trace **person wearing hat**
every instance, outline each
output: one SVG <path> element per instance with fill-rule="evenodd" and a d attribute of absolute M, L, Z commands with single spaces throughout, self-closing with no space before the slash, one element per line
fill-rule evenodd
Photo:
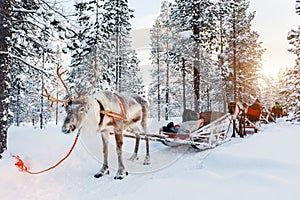
<path fill-rule="evenodd" d="M 281 117 L 281 116 L 283 112 L 282 106 L 278 103 L 280 102 L 275 102 L 274 106 L 273 106 L 271 111 L 275 118 Z"/>
<path fill-rule="evenodd" d="M 247 118 L 252 122 L 254 122 L 259 121 L 260 117 L 263 107 L 260 101 L 258 100 L 260 99 L 256 99 L 254 103 L 248 107 L 247 114 Z"/>

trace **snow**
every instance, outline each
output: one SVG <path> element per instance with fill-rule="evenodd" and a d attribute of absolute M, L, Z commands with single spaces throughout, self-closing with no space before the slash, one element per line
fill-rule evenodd
<path fill-rule="evenodd" d="M 114 164 L 111 165 L 110 175 L 97 179 L 92 176 L 100 169 L 98 151 L 101 147 L 99 136 L 81 135 L 79 141 L 70 157 L 55 169 L 39 175 L 32 175 L 21 172 L 14 166 L 15 160 L 10 154 L 19 155 L 32 171 L 38 171 L 53 165 L 66 155 L 75 138 L 75 134 L 65 135 L 60 132 L 60 126 L 49 125 L 44 129 L 35 129 L 28 125 L 20 127 L 10 127 L 8 135 L 8 151 L 4 153 L 3 158 L 0 162 L 0 189 L 1 199 L 7 200 L 20 199 L 41 199 L 45 200 L 64 199 L 97 199 L 132 200 L 175 199 L 238 200 L 252 200 L 265 199 L 280 200 L 284 199 L 295 200 L 300 199 L 300 161 L 299 157 L 300 125 L 287 122 L 283 119 L 279 119 L 276 124 L 262 125 L 261 131 L 256 134 L 249 135 L 245 138 L 233 138 L 228 142 L 211 150 L 198 152 L 189 147 L 183 146 L 169 148 L 158 142 L 152 141 L 150 146 L 152 154 L 150 166 L 143 166 L 143 155 L 134 163 L 127 160 L 130 156 L 134 140 L 125 138 L 124 145 L 124 159 L 129 175 L 121 181 L 112 179 L 116 173 Z M 114 144 L 112 140 L 111 145 L 109 162 L 115 163 L 115 155 Z M 165 122 L 157 123 L 153 121 L 149 126 L 150 131 L 155 131 Z M 142 142 L 141 152 L 144 152 L 144 142 Z"/>

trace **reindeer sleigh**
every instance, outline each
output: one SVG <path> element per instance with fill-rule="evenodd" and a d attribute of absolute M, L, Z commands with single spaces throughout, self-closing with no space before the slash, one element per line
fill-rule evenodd
<path fill-rule="evenodd" d="M 237 132 L 240 137 L 244 137 L 246 134 L 253 133 L 257 133 L 260 129 L 261 123 L 270 123 L 270 120 L 269 113 L 263 112 L 263 108 L 259 101 L 257 99 L 253 104 L 249 106 L 244 103 L 238 102 L 230 102 L 228 105 L 228 109 L 233 118 L 233 136 L 235 136 L 235 132 Z"/>
<path fill-rule="evenodd" d="M 148 102 L 138 95 L 126 93 L 115 93 L 108 91 L 101 91 L 93 95 L 86 95 L 90 92 L 90 88 L 84 95 L 80 95 L 76 98 L 72 97 L 70 92 L 62 77 L 65 72 L 59 72 L 60 68 L 58 67 L 56 72 L 58 77 L 67 91 L 68 96 L 68 100 L 61 100 L 52 96 L 44 86 L 44 89 L 47 97 L 52 103 L 56 102 L 64 104 L 67 114 L 62 127 L 62 132 L 67 134 L 78 131 L 77 136 L 81 133 L 89 132 L 89 134 L 97 134 L 101 135 L 103 146 L 103 162 L 100 171 L 93 176 L 98 178 L 109 174 L 108 153 L 108 149 L 109 135 L 114 135 L 116 144 L 116 148 L 118 167 L 115 179 L 123 179 L 128 173 L 125 169 L 122 152 L 123 140 L 124 136 L 135 138 L 135 144 L 134 151 L 130 159 L 134 161 L 138 159 L 138 152 L 141 138 L 146 141 L 146 151 L 144 163 L 146 165 L 150 164 L 149 139 L 160 141 L 164 144 L 170 146 L 174 146 L 182 144 L 190 145 L 194 148 L 201 150 L 214 147 L 224 142 L 229 138 L 228 135 L 231 122 L 230 118 L 230 114 L 223 114 L 215 116 L 216 113 L 203 113 L 205 124 L 198 130 L 184 134 L 172 134 L 168 133 L 154 134 L 149 134 L 147 128 Z M 95 77 L 99 76 L 96 69 L 94 69 Z M 97 80 L 95 78 L 93 86 Z"/>
<path fill-rule="evenodd" d="M 172 147 L 182 145 L 190 145 L 194 148 L 198 150 L 203 150 L 213 148 L 229 140 L 231 131 L 230 132 L 231 122 L 231 116 L 229 113 L 213 112 L 204 112 L 199 114 L 204 121 L 203 125 L 198 129 L 191 132 L 180 133 L 176 133 L 163 131 L 160 134 L 161 137 L 160 140 L 163 144 Z"/>

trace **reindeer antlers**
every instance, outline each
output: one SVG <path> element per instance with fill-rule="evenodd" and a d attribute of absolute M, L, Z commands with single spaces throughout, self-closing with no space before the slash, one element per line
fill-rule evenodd
<path fill-rule="evenodd" d="M 59 70 L 63 67 L 61 66 L 57 66 L 56 72 L 59 79 L 63 85 L 66 90 L 70 101 L 72 100 L 72 97 L 70 92 L 67 86 L 66 87 L 66 83 L 63 81 L 62 76 L 63 74 L 67 72 L 67 70 L 64 71 L 60 73 Z"/>
<path fill-rule="evenodd" d="M 66 84 L 62 78 L 62 75 L 67 72 L 66 70 L 62 72 L 60 72 L 61 66 L 57 66 L 56 73 L 59 79 L 63 85 L 66 90 L 68 95 L 68 99 L 66 100 L 61 100 L 52 96 L 48 91 L 45 86 L 44 84 L 43 87 L 43 88 L 46 94 L 46 96 L 51 102 L 50 106 L 51 106 L 56 102 L 63 103 L 65 108 L 66 108 L 67 104 L 72 101 L 72 99 L 71 94 Z"/>
<path fill-rule="evenodd" d="M 78 96 L 77 98 L 72 98 L 71 93 L 69 89 L 66 84 L 62 78 L 63 77 L 61 76 L 67 72 L 67 70 L 60 72 L 61 66 L 57 66 L 56 73 L 60 81 L 63 85 L 67 93 L 68 97 L 68 99 L 66 100 L 61 100 L 52 96 L 48 91 L 45 86 L 44 84 L 43 87 L 43 88 L 46 94 L 46 96 L 51 102 L 50 106 L 52 106 L 54 102 L 63 103 L 65 108 L 66 108 L 67 104 L 73 101 L 81 101 L 84 97 L 77 91 L 75 92 L 79 95 Z M 85 94 L 89 93 L 95 85 L 97 81 L 98 73 L 98 71 L 96 67 L 92 67 L 92 65 L 90 65 L 92 68 L 94 73 L 95 79 L 92 84 L 92 85 Z"/>

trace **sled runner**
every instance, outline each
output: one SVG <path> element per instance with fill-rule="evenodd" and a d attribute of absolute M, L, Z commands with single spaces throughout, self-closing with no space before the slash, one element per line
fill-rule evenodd
<path fill-rule="evenodd" d="M 204 113 L 200 113 L 200 117 L 204 118 L 205 123 L 202 127 L 197 130 L 190 133 L 185 133 L 161 132 L 162 139 L 161 137 L 160 141 L 164 144 L 168 146 L 189 145 L 196 149 L 201 150 L 212 148 L 225 142 L 229 138 L 228 134 L 231 122 L 230 121 L 230 114 L 223 113 L 217 112 L 206 112 Z"/>

